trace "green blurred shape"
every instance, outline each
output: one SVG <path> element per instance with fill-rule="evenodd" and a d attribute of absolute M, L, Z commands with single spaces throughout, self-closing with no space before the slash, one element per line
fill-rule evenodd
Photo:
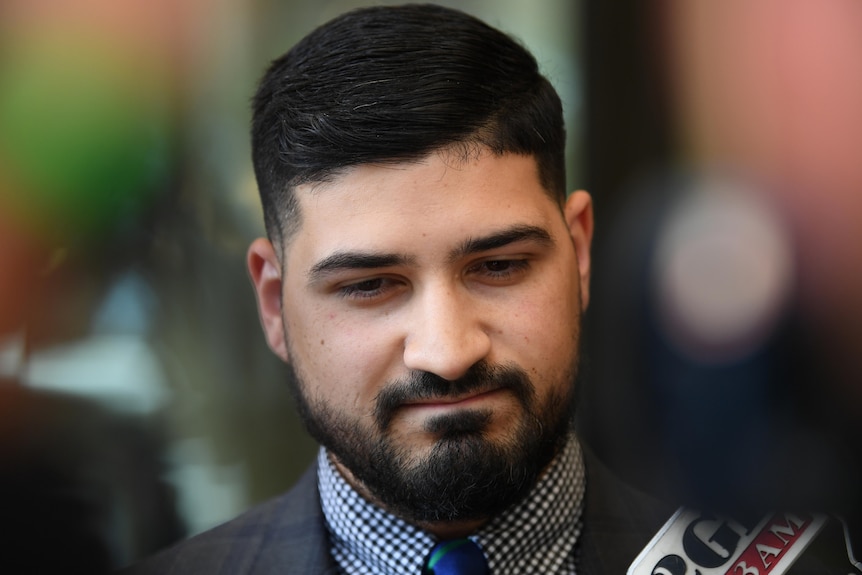
<path fill-rule="evenodd" d="M 5 166 L 18 186 L 2 199 L 27 223 L 38 227 L 55 241 L 70 244 L 106 239 L 123 232 L 167 185 L 172 160 L 170 100 L 164 83 L 159 84 L 153 69 L 124 56 L 119 46 L 84 40 L 36 40 L 10 51 L 0 69 L 0 167 Z"/>

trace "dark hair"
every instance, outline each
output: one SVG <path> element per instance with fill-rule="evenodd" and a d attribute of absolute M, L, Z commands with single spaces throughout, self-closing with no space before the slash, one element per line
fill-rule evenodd
<path fill-rule="evenodd" d="M 466 154 L 483 145 L 496 154 L 513 153 L 535 156 L 542 185 L 557 202 L 565 199 L 565 135 L 560 98 L 547 79 L 540 74 L 535 58 L 513 38 L 464 13 L 432 4 L 365 8 L 347 13 L 314 30 L 267 69 L 253 101 L 252 156 L 268 233 L 278 250 L 298 227 L 299 215 L 293 188 L 301 184 L 326 181 L 342 169 L 360 164 L 417 160 L 435 150 L 460 145 Z"/>

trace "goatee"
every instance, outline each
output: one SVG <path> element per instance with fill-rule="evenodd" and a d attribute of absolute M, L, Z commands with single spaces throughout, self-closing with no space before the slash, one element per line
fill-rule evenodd
<path fill-rule="evenodd" d="M 565 442 L 570 430 L 574 406 L 576 366 L 572 366 L 569 380 L 560 385 L 541 402 L 537 400 L 535 388 L 524 370 L 515 365 L 490 366 L 480 361 L 458 380 L 449 381 L 427 372 L 414 372 L 406 379 L 393 381 L 385 386 L 375 401 L 374 426 L 363 426 L 348 414 L 337 412 L 321 401 L 311 400 L 300 374 L 291 368 L 291 386 L 302 418 L 310 434 L 334 455 L 372 495 L 391 512 L 415 523 L 467 521 L 490 517 L 522 499 Z M 397 443 L 390 427 L 401 406 L 418 400 L 485 392 L 502 389 L 514 396 L 521 413 L 513 427 L 503 438 L 489 438 L 487 431 L 495 414 L 488 408 L 464 409 L 428 418 L 422 430 L 436 438 L 433 447 L 421 457 Z"/>

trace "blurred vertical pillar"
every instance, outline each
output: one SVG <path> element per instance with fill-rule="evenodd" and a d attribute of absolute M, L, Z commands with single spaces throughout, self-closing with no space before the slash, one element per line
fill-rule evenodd
<path fill-rule="evenodd" d="M 673 151 L 672 140 L 675 119 L 667 109 L 665 72 L 661 58 L 662 29 L 661 4 L 653 1 L 623 0 L 611 3 L 598 0 L 586 0 L 583 4 L 583 58 L 585 70 L 585 135 L 583 144 L 585 160 L 585 187 L 595 195 L 598 222 L 607 221 L 624 196 L 626 187 L 635 177 L 667 163 Z"/>
<path fill-rule="evenodd" d="M 608 232 L 619 211 L 630 195 L 632 183 L 637 179 L 667 166 L 673 153 L 674 119 L 667 106 L 665 70 L 661 59 L 662 35 L 662 5 L 654 1 L 624 0 L 609 2 L 586 0 L 583 4 L 582 44 L 585 102 L 583 116 L 585 127 L 582 145 L 584 160 L 584 182 L 577 184 L 589 190 L 595 202 L 597 230 L 593 252 L 602 255 L 609 240 Z M 591 309 L 585 317 L 584 363 L 579 424 L 582 434 L 600 452 L 605 451 L 606 437 L 600 432 L 602 412 L 595 409 L 607 404 L 606 390 L 596 388 L 607 385 L 592 378 L 590 362 L 597 354 L 595 333 L 604 317 L 594 311 L 611 304 L 602 289 L 591 292 Z M 598 276 L 611 263 L 599 257 L 592 261 Z"/>

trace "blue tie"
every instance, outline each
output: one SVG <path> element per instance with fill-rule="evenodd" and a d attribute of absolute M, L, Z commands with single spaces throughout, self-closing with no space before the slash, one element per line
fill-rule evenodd
<path fill-rule="evenodd" d="M 487 575 L 489 571 L 487 562 L 483 553 L 477 544 L 468 538 L 444 541 L 437 544 L 431 551 L 423 571 L 423 575 Z"/>

